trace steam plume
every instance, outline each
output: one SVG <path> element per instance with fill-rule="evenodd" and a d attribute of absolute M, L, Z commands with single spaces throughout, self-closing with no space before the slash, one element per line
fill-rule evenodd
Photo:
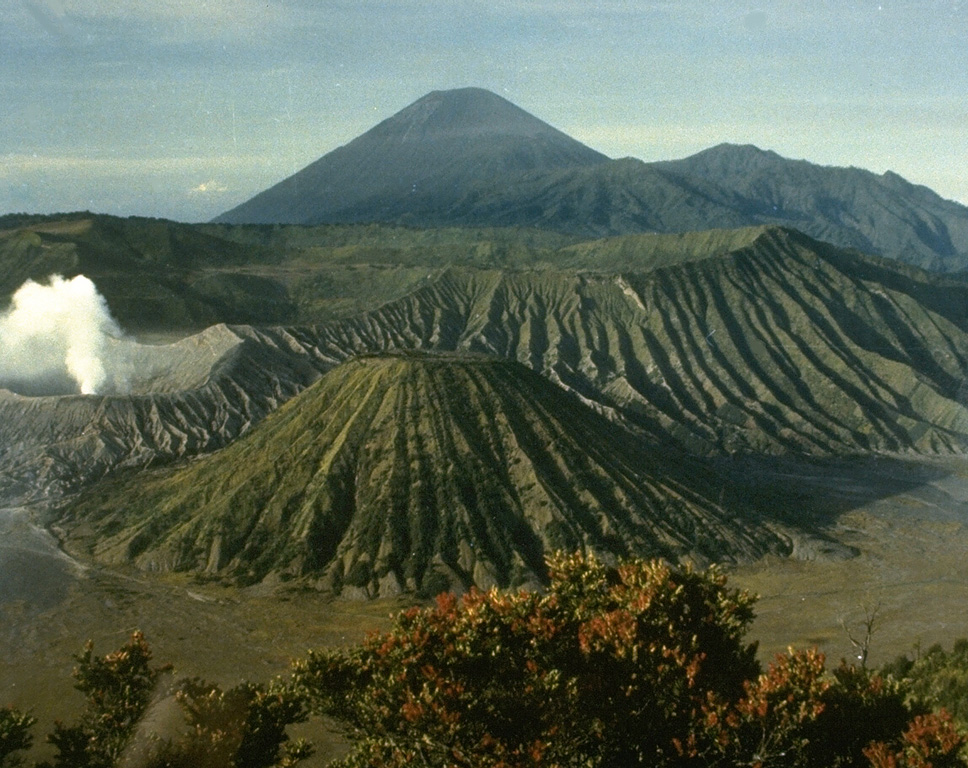
<path fill-rule="evenodd" d="M 45 285 L 29 280 L 14 293 L 9 309 L 0 316 L 0 386 L 28 395 L 80 393 L 93 395 L 125 388 L 123 378 L 110 362 L 123 335 L 92 281 L 82 275 L 69 280 L 54 274 Z"/>

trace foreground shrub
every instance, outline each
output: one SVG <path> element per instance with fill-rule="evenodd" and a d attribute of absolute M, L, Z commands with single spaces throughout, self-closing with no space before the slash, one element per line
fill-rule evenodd
<path fill-rule="evenodd" d="M 219 686 L 197 679 L 181 681 L 175 696 L 188 729 L 180 737 L 156 744 L 142 763 L 147 768 L 290 768 L 313 754 L 312 746 L 303 741 L 290 742 L 286 729 L 288 725 L 304 721 L 307 716 L 304 700 L 281 680 L 275 680 L 266 686 L 245 682 L 224 692 Z"/>
<path fill-rule="evenodd" d="M 59 722 L 47 739 L 58 751 L 52 766 L 56 768 L 110 768 L 115 765 L 143 714 L 154 691 L 158 676 L 169 667 L 151 667 L 151 652 L 142 633 L 136 631 L 121 649 L 102 657 L 94 655 L 93 643 L 89 642 L 82 653 L 75 657 L 78 664 L 74 671 L 75 687 L 87 696 L 86 708 L 77 722 L 69 726 Z"/>
<path fill-rule="evenodd" d="M 86 707 L 75 724 L 68 725 L 58 722 L 46 740 L 58 750 L 54 760 L 38 768 L 108 768 L 134 766 L 141 768 L 290 768 L 312 754 L 312 747 L 303 741 L 290 743 L 286 726 L 307 719 L 306 700 L 282 679 L 263 685 L 245 682 L 226 691 L 198 679 L 183 680 L 174 687 L 174 692 L 157 690 L 160 676 L 171 666 L 152 667 L 151 652 L 143 634 L 136 631 L 122 648 L 103 657 L 95 655 L 90 641 L 76 658 L 75 687 L 86 695 Z M 151 703 L 169 702 L 172 695 L 183 714 L 185 727 L 173 736 L 163 739 L 151 731 L 151 717 L 146 718 Z M 10 751 L 27 749 L 31 742 L 26 734 L 34 719 L 0 714 L 0 767 L 6 744 Z"/>
<path fill-rule="evenodd" d="M 11 707 L 0 707 L 0 768 L 14 768 L 22 763 L 20 756 L 14 753 L 28 750 L 32 744 L 33 740 L 30 730 L 36 720 L 30 715 L 19 711 Z"/>
<path fill-rule="evenodd" d="M 917 653 L 914 659 L 902 656 L 886 666 L 884 671 L 903 682 L 912 702 L 925 708 L 936 709 L 945 708 L 951 715 L 954 723 L 962 727 L 968 727 L 968 639 L 958 639 L 950 651 L 946 651 L 941 645 L 934 645 L 926 651 Z"/>
<path fill-rule="evenodd" d="M 899 744 L 891 745 L 881 742 L 872 744 L 864 751 L 874 768 L 954 768 L 965 765 L 962 754 L 965 743 L 965 737 L 957 731 L 950 716 L 946 712 L 942 712 L 916 716 L 904 732 Z"/>
<path fill-rule="evenodd" d="M 898 687 L 863 669 L 843 664 L 831 674 L 826 671 L 824 655 L 814 650 L 791 651 L 777 657 L 765 673 L 746 683 L 744 696 L 732 702 L 710 697 L 704 712 L 704 720 L 689 734 L 683 754 L 716 765 L 783 766 L 793 768 L 832 768 L 867 764 L 865 751 L 872 743 L 893 742 L 904 730 L 910 717 Z"/>
<path fill-rule="evenodd" d="M 634 561 L 612 569 L 575 555 L 550 560 L 551 585 L 545 593 L 470 592 L 460 600 L 443 594 L 432 609 L 406 611 L 387 635 L 373 637 L 355 650 L 313 653 L 295 672 L 320 711 L 344 723 L 358 744 L 344 765 L 658 765 L 681 757 L 677 740 L 699 717 L 709 695 L 732 701 L 742 695 L 744 682 L 758 673 L 754 646 L 741 641 L 752 617 L 752 597 L 726 587 L 719 573 L 677 572 L 658 562 Z"/>
<path fill-rule="evenodd" d="M 964 740 L 944 717 L 910 711 L 898 686 L 864 669 L 844 664 L 828 673 L 822 653 L 790 650 L 761 674 L 753 646 L 742 639 L 753 617 L 751 596 L 729 588 L 719 572 L 678 571 L 658 562 L 632 561 L 611 569 L 581 555 L 550 560 L 551 583 L 545 593 L 470 592 L 461 599 L 442 594 L 433 607 L 403 612 L 390 631 L 349 650 L 314 652 L 296 667 L 295 678 L 317 710 L 343 724 L 356 745 L 342 766 L 610 766 L 729 766 L 827 768 L 868 765 L 902 768 L 959 765 Z"/>

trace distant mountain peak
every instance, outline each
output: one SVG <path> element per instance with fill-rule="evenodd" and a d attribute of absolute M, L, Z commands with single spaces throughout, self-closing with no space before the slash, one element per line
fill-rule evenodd
<path fill-rule="evenodd" d="M 764 149 L 752 144 L 739 144 L 724 142 L 699 152 L 684 160 L 675 162 L 690 162 L 697 166 L 724 167 L 768 167 L 772 165 L 795 162 L 784 158 L 775 151 L 768 149 Z"/>
<path fill-rule="evenodd" d="M 279 222 L 301 224 L 405 219 L 419 211 L 439 212 L 454 204 L 480 183 L 522 172 L 540 172 L 605 163 L 609 158 L 575 140 L 495 93 L 477 87 L 431 92 L 385 120 L 346 145 L 331 152 L 285 180 L 215 219 L 222 223 L 258 223 Z"/>
<path fill-rule="evenodd" d="M 497 94 L 482 88 L 469 87 L 452 90 L 433 91 L 381 123 L 374 130 L 374 134 L 384 137 L 396 136 L 403 141 L 436 140 L 447 137 L 496 135 L 533 137 L 545 134 L 561 134 L 557 130 Z"/>
<path fill-rule="evenodd" d="M 418 227 L 534 227 L 588 237 L 645 232 L 682 232 L 773 223 L 797 228 L 818 239 L 940 270 L 964 270 L 968 261 L 968 207 L 942 198 L 927 188 L 911 184 L 895 174 L 813 164 L 749 144 L 722 143 L 683 159 L 648 163 L 628 158 L 612 161 L 489 90 L 469 87 L 430 92 L 357 138 L 214 220 L 223 224 L 270 223 L 303 224 L 385 222 Z"/>

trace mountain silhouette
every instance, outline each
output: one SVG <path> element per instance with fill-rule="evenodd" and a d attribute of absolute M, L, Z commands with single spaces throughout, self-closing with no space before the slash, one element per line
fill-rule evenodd
<path fill-rule="evenodd" d="M 799 229 L 814 238 L 939 271 L 959 271 L 968 267 L 968 208 L 890 172 L 880 175 L 861 169 L 820 166 L 748 145 L 722 144 L 681 160 L 648 163 L 630 158 L 610 160 L 486 90 L 470 88 L 430 94 L 292 176 L 214 220 L 223 223 L 282 223 L 299 224 L 383 222 L 425 227 L 536 227 L 586 238 L 649 232 L 682 232 L 775 224 Z"/>
<path fill-rule="evenodd" d="M 278 223 L 310 224 L 399 219 L 447 208 L 463 197 L 472 185 L 508 174 L 590 165 L 607 161 L 606 157 L 578 142 L 493 93 L 476 87 L 428 94 L 343 147 L 334 150 L 297 173 L 216 219 L 219 223 Z"/>
<path fill-rule="evenodd" d="M 652 164 L 655 169 L 671 172 L 684 179 L 704 181 L 734 192 L 738 210 L 764 223 L 776 223 L 793 226 L 818 239 L 880 255 L 893 255 L 926 268 L 944 271 L 963 270 L 968 264 L 968 207 L 945 199 L 926 187 L 913 184 L 890 171 L 880 175 L 858 168 L 823 167 L 803 160 L 790 160 L 750 145 L 722 144 L 682 160 Z"/>

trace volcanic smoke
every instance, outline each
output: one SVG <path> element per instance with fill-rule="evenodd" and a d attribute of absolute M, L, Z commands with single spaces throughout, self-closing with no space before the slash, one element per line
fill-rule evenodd
<path fill-rule="evenodd" d="M 118 347 L 123 341 L 123 334 L 111 315 L 105 300 L 98 292 L 93 282 L 82 274 L 69 280 L 55 274 L 44 284 L 28 280 L 13 295 L 10 307 L 0 317 L 0 386 L 24 395 L 80 394 L 96 394 L 123 390 L 127 383 L 118 366 L 111 363 L 118 357 Z"/>

